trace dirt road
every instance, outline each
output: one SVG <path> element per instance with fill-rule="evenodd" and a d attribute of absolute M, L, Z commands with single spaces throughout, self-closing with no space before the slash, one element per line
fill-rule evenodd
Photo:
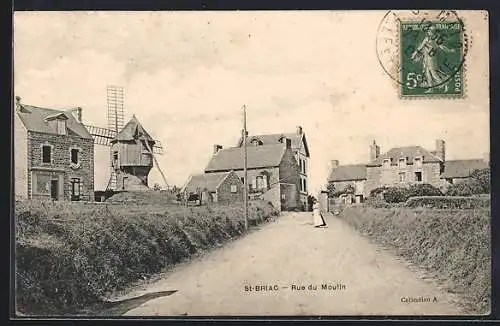
<path fill-rule="evenodd" d="M 269 223 L 224 247 L 176 268 L 165 277 L 130 295 L 136 295 L 156 291 L 179 290 L 172 295 L 151 300 L 127 312 L 127 316 L 186 316 L 299 315 L 437 315 L 460 314 L 459 308 L 452 302 L 456 299 L 452 295 L 438 289 L 431 281 L 422 279 L 389 253 L 379 249 L 344 223 L 332 216 L 327 216 L 328 228 L 320 229 L 312 227 L 312 213 L 284 213 L 277 221 Z"/>

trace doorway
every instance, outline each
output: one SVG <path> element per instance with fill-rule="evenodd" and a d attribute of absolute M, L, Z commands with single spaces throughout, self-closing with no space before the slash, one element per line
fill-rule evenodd
<path fill-rule="evenodd" d="M 81 188 L 81 183 L 79 178 L 72 178 L 71 183 L 71 201 L 80 201 L 81 197 L 80 199 L 81 192 L 80 190 Z"/>
<path fill-rule="evenodd" d="M 55 179 L 52 179 L 51 181 L 51 185 L 50 189 L 51 197 L 52 200 L 58 200 L 59 194 L 59 180 Z"/>

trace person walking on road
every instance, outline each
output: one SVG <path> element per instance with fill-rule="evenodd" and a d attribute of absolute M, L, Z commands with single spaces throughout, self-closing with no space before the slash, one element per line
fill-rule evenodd
<path fill-rule="evenodd" d="M 327 227 L 327 225 L 320 210 L 318 203 L 317 202 L 313 204 L 313 213 L 314 227 Z"/>

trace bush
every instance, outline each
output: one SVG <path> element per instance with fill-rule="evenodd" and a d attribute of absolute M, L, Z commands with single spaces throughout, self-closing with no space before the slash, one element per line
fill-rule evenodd
<path fill-rule="evenodd" d="M 442 196 L 443 194 L 440 189 L 437 188 L 430 184 L 424 183 L 422 184 L 413 184 L 408 187 L 408 189 L 410 197 L 419 196 Z"/>
<path fill-rule="evenodd" d="M 175 205 L 91 204 L 60 202 L 46 203 L 25 201 L 15 203 L 16 227 L 16 309 L 25 314 L 58 314 L 73 313 L 115 290 L 119 290 L 145 276 L 159 272 L 164 268 L 175 264 L 201 250 L 209 249 L 243 233 L 244 229 L 244 210 L 242 205 L 215 205 L 189 208 Z M 279 213 L 273 207 L 263 201 L 249 202 L 249 225 L 255 225 Z"/>
<path fill-rule="evenodd" d="M 408 189 L 404 187 L 389 187 L 383 194 L 383 199 L 389 203 L 397 203 L 404 202 L 410 197 L 410 193 Z"/>
<path fill-rule="evenodd" d="M 486 208 L 490 207 L 490 197 L 469 197 L 447 196 L 422 196 L 420 197 L 413 197 L 409 199 L 405 204 L 405 206 L 414 208 L 415 207 L 422 207 L 442 209 L 467 209 Z"/>
<path fill-rule="evenodd" d="M 447 189 L 445 193 L 448 196 L 470 196 L 476 194 L 480 194 L 484 193 L 483 187 L 479 181 L 475 179 L 468 179 L 459 183 L 450 185 Z"/>
<path fill-rule="evenodd" d="M 439 196 L 443 193 L 437 188 L 429 184 L 423 183 L 425 184 L 411 184 L 407 186 L 403 187 L 396 186 L 392 187 L 384 186 L 373 189 L 370 193 L 370 197 L 378 197 L 382 194 L 385 201 L 389 203 L 399 203 L 406 202 L 410 197 L 419 196 Z"/>

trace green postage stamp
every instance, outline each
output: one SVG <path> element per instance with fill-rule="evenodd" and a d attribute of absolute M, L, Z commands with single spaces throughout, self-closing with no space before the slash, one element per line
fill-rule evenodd
<path fill-rule="evenodd" d="M 470 42 L 468 38 L 463 20 L 459 17 L 455 11 L 423 11 L 415 10 L 413 11 L 389 11 L 380 24 L 377 36 L 377 54 L 379 62 L 387 75 L 397 84 L 399 97 L 404 99 L 413 98 L 464 98 L 466 94 L 466 72 L 465 65 Z"/>
<path fill-rule="evenodd" d="M 462 24 L 458 21 L 445 22 L 437 21 L 416 22 L 412 21 L 400 21 L 401 82 L 400 87 L 401 96 L 406 97 L 427 95 L 462 96 L 464 92 L 463 73 L 463 41 Z"/>

